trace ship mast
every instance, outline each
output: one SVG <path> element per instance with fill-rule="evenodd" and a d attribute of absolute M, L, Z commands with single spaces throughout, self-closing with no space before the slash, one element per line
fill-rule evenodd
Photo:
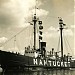
<path fill-rule="evenodd" d="M 39 20 L 39 18 L 37 18 L 36 13 L 36 9 L 38 9 L 35 4 L 35 11 L 33 19 L 34 31 L 34 50 L 36 50 L 36 24 L 38 21 L 39 27 L 39 49 L 41 49 L 41 45 L 42 35 L 41 37 L 42 34 L 43 25 L 42 27 L 42 21 Z M 36 1 L 37 1 L 38 0 L 36 0 Z"/>
<path fill-rule="evenodd" d="M 36 50 L 36 25 L 37 19 L 36 18 L 36 14 L 35 12 L 33 21 L 34 23 L 34 50 Z"/>
<path fill-rule="evenodd" d="M 36 50 L 36 24 L 37 20 L 36 13 L 36 4 L 35 7 L 35 11 L 33 19 L 33 24 L 34 22 L 33 26 L 34 24 L 34 50 Z"/>
<path fill-rule="evenodd" d="M 62 34 L 65 24 L 64 25 L 63 21 L 61 17 L 59 20 L 60 29 L 59 27 L 60 31 L 60 35 L 61 39 L 61 58 L 63 61 L 63 34 Z"/>

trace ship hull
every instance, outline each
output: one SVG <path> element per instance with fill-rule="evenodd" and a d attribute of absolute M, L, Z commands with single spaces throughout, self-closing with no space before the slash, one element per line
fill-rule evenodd
<path fill-rule="evenodd" d="M 53 60 L 52 60 L 45 58 L 44 59 L 31 57 L 23 55 L 12 53 L 4 51 L 1 51 L 0 49 L 0 64 L 2 69 L 5 70 L 25 70 L 31 68 L 29 69 L 33 68 L 32 69 L 38 68 L 51 69 L 64 69 L 75 68 L 75 62 L 64 62 Z"/>
<path fill-rule="evenodd" d="M 4 51 L 1 51 L 0 49 L 0 64 L 2 69 L 9 69 L 7 68 L 12 69 L 19 68 L 23 67 L 22 68 L 29 65 L 33 65 L 33 58 L 31 57 L 18 54 L 8 52 Z M 29 63 L 29 61 L 30 61 L 30 62 Z"/>

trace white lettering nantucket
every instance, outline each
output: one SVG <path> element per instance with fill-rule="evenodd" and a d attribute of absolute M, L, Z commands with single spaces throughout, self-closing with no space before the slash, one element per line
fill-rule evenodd
<path fill-rule="evenodd" d="M 44 60 L 44 66 L 47 65 L 47 60 Z"/>
<path fill-rule="evenodd" d="M 37 59 L 33 59 L 34 65 L 37 65 Z"/>
<path fill-rule="evenodd" d="M 39 65 L 43 65 L 42 60 L 40 60 L 39 63 Z"/>

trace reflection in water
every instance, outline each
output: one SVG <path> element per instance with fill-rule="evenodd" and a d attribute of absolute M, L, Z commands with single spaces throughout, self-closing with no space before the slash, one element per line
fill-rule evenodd
<path fill-rule="evenodd" d="M 2 73 L 0 75 L 75 75 L 75 70 L 44 70 L 42 71 L 34 71 L 36 72 L 32 71 L 20 72 L 12 72 L 6 73 L 8 72 Z"/>

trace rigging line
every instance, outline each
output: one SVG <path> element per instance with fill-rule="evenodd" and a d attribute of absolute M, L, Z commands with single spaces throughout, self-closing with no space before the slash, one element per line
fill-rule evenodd
<path fill-rule="evenodd" d="M 30 39 L 30 45 L 32 48 L 32 31 L 34 30 L 31 30 Z"/>
<path fill-rule="evenodd" d="M 42 22 L 46 23 L 46 21 L 50 18 L 56 18 L 54 19 L 58 18 L 57 19 L 60 17 L 51 16 L 47 15 L 44 19 L 43 17 L 44 21 Z"/>
<path fill-rule="evenodd" d="M 59 40 L 58 42 L 57 51 L 59 51 L 60 40 L 60 35 L 58 40 Z"/>
<path fill-rule="evenodd" d="M 47 15 L 46 17 L 46 21 L 48 17 L 51 18 L 58 18 L 56 19 L 60 18 L 56 16 L 51 16 Z"/>
<path fill-rule="evenodd" d="M 32 41 L 33 37 L 32 39 L 33 31 L 34 30 L 31 30 L 30 39 L 30 45 L 32 48 Z"/>
<path fill-rule="evenodd" d="M 14 50 L 16 46 L 16 34 L 14 37 Z"/>
<path fill-rule="evenodd" d="M 57 18 L 61 18 L 61 16 L 49 16 L 47 17 Z M 63 18 L 65 18 L 64 16 Z"/>
<path fill-rule="evenodd" d="M 54 16 L 47 16 L 50 17 L 54 18 L 58 18 L 60 17 Z"/>
<path fill-rule="evenodd" d="M 16 42 L 19 52 L 20 50 L 19 46 L 16 39 Z"/>
<path fill-rule="evenodd" d="M 66 37 L 65 38 L 65 39 L 69 47 L 72 52 L 73 55 L 73 52 L 68 41 Z"/>
<path fill-rule="evenodd" d="M 29 27 L 27 25 L 27 27 L 23 29 L 15 35 L 8 40 L 6 42 L 1 45 L 0 46 L 1 47 L 7 43 L 16 36 L 20 34 L 22 32 L 27 28 Z"/>
<path fill-rule="evenodd" d="M 69 47 L 72 52 L 73 55 L 73 52 L 67 39 L 66 40 L 66 36 L 65 38 Z"/>
<path fill-rule="evenodd" d="M 20 50 L 18 43 L 16 42 L 19 52 Z"/>
<path fill-rule="evenodd" d="M 67 54 L 69 52 L 68 49 L 67 45 L 66 40 L 67 39 L 63 38 L 65 43 L 64 47 L 65 46 L 67 50 Z M 64 35 L 63 34 L 63 36 L 64 36 Z"/>
<path fill-rule="evenodd" d="M 29 33 L 29 45 L 31 45 L 31 35 L 32 31 L 30 26 L 28 31 Z"/>

